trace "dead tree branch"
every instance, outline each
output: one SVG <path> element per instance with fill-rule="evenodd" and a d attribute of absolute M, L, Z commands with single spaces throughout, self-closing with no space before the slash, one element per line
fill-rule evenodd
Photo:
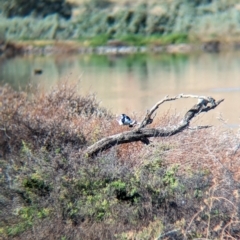
<path fill-rule="evenodd" d="M 217 107 L 220 103 L 224 101 L 224 99 L 217 101 L 211 97 L 192 95 L 188 95 L 180 94 L 180 95 L 170 98 L 167 96 L 163 99 L 155 104 L 146 114 L 144 118 L 137 127 L 130 131 L 128 131 L 107 137 L 102 139 L 90 146 L 86 149 L 85 154 L 90 157 L 97 155 L 98 153 L 106 150 L 116 145 L 138 141 L 148 144 L 150 137 L 162 137 L 171 136 L 181 132 L 188 127 L 190 122 L 194 117 L 203 112 L 207 112 Z M 170 127 L 164 128 L 156 127 L 158 128 L 144 128 L 153 122 L 153 115 L 160 105 L 167 101 L 173 101 L 182 98 L 196 98 L 200 99 L 199 103 L 190 108 L 184 116 L 182 120 L 176 125 Z M 205 126 L 196 129 L 206 128 L 211 126 Z"/>

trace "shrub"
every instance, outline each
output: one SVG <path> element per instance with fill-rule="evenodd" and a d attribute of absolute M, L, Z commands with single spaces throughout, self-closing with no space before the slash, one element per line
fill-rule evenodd
<path fill-rule="evenodd" d="M 9 18 L 17 16 L 25 17 L 31 14 L 38 17 L 45 17 L 48 15 L 52 14 L 56 14 L 56 13 L 63 17 L 67 19 L 71 17 L 71 5 L 64 0 L 42 0 L 38 1 L 32 0 L 6 0 L 8 1 L 3 1 L 2 6 L 2 10 L 5 16 Z"/>
<path fill-rule="evenodd" d="M 63 0 L 54 0 L 28 1 L 24 0 L 18 1 L 14 0 L 8 1 L 2 0 L 0 7 L 8 18 L 1 16 L 0 29 L 6 40 L 51 39 L 79 39 L 85 41 L 85 39 L 94 41 L 93 45 L 105 43 L 105 39 L 100 41 L 99 36 L 106 36 L 110 39 L 123 38 L 126 36 L 136 36 L 136 45 L 140 44 L 138 36 L 145 38 L 157 36 L 161 37 L 178 35 L 176 43 L 190 40 L 185 36 L 193 36 L 189 39 L 195 39 L 205 42 L 204 38 L 210 38 L 214 35 L 217 38 L 228 39 L 237 40 L 240 30 L 238 22 L 239 17 L 238 4 L 237 0 L 228 1 L 224 0 L 219 1 L 217 0 L 210 1 L 206 0 L 193 1 L 185 0 L 177 0 L 170 3 L 163 1 L 145 4 L 133 3 L 128 6 L 120 5 L 122 6 L 116 9 L 117 3 L 106 1 L 91 0 L 79 5 L 77 10 L 81 13 L 71 18 L 71 6 Z M 144 40 L 140 42 L 147 43 Z"/>
<path fill-rule="evenodd" d="M 190 239 L 198 237 L 213 238 L 229 237 L 239 238 L 239 213 L 237 209 L 239 202 L 238 186 L 239 172 L 239 138 L 233 133 L 216 129 L 208 129 L 196 131 L 190 130 L 174 136 L 161 139 L 153 139 L 149 147 L 139 143 L 127 144 L 116 146 L 92 159 L 84 156 L 83 151 L 90 145 L 103 137 L 124 131 L 124 127 L 118 126 L 111 113 L 99 106 L 94 96 L 79 96 L 71 86 L 63 85 L 47 94 L 37 94 L 31 97 L 23 92 L 17 92 L 5 86 L 0 88 L 0 208 L 0 233 L 4 238 L 33 239 L 73 239 L 130 239 L 137 237 L 144 239 L 166 236 L 175 239 Z M 156 126 L 169 126 L 169 121 L 176 122 L 179 118 L 165 114 L 162 118 L 153 120 Z M 167 235 L 174 229 L 174 235 Z"/>

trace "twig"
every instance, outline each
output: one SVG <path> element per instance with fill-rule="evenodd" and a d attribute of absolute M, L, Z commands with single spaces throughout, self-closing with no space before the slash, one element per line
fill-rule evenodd
<path fill-rule="evenodd" d="M 147 125 L 152 123 L 152 121 L 153 121 L 151 117 L 152 117 L 153 113 L 157 110 L 160 105 L 167 101 L 171 101 L 175 100 L 180 97 L 175 96 L 177 97 L 170 98 L 167 96 L 165 96 L 165 98 L 156 103 L 151 109 L 147 111 L 147 113 L 145 117 L 140 124 L 138 128 L 139 129 L 143 128 Z"/>
<path fill-rule="evenodd" d="M 224 235 L 223 237 L 225 230 L 226 232 L 226 228 L 233 224 L 239 224 L 240 222 L 240 221 L 233 221 L 231 220 L 230 222 L 226 224 L 222 230 L 221 235 L 221 239 L 224 239 Z M 236 239 L 232 237 L 228 235 L 228 237 L 231 237 L 232 239 Z"/>
<path fill-rule="evenodd" d="M 6 128 L 0 128 L 0 130 L 4 131 L 5 134 L 7 138 L 11 139 L 11 137 L 7 135 L 6 130 Z"/>
<path fill-rule="evenodd" d="M 235 209 L 236 211 L 237 209 L 237 207 L 229 200 L 223 197 L 212 197 L 212 198 L 217 200 L 220 201 L 220 199 L 224 200 L 231 204 Z"/>
<path fill-rule="evenodd" d="M 200 126 L 192 127 L 188 127 L 189 130 L 197 130 L 204 129 L 212 127 L 211 125 L 207 125 L 205 126 Z"/>
<path fill-rule="evenodd" d="M 189 231 L 190 228 L 192 223 L 194 220 L 199 214 L 200 213 L 205 209 L 205 207 L 201 207 L 201 209 L 196 213 L 195 213 L 190 222 L 188 225 L 187 229 L 186 227 L 186 232 Z"/>

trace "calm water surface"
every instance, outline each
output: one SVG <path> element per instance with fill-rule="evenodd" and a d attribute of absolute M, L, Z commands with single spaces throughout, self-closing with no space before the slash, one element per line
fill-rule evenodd
<path fill-rule="evenodd" d="M 212 124 L 217 125 L 222 124 L 218 119 L 221 115 L 226 122 L 228 127 L 238 128 L 240 123 L 240 52 L 228 53 L 214 54 L 204 53 L 192 55 L 135 55 L 123 56 L 98 56 L 94 55 L 78 56 L 51 56 L 21 57 L 5 60 L 0 62 L 0 83 L 8 83 L 17 89 L 23 88 L 30 83 L 34 86 L 39 86 L 43 91 L 47 91 L 62 80 L 72 82 L 80 81 L 78 91 L 84 93 L 95 92 L 101 102 L 101 105 L 111 109 L 112 113 L 119 114 L 125 112 L 131 115 L 133 113 L 143 113 L 166 95 L 173 96 L 180 93 L 212 96 L 216 99 L 224 98 L 225 100 L 220 106 L 213 111 L 206 114 L 202 114 L 198 119 L 196 124 Z M 157 114 L 159 114 L 167 110 L 183 114 L 187 109 L 196 103 L 196 99 L 183 99 L 162 105 Z M 34 69 L 43 69 L 42 75 L 34 75 Z"/>

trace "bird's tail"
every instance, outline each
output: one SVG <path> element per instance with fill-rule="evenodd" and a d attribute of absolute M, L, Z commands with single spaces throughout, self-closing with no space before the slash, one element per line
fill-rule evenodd
<path fill-rule="evenodd" d="M 132 124 L 129 124 L 129 127 L 133 127 L 137 125 L 138 124 L 140 124 L 135 120 L 130 123 Z"/>

